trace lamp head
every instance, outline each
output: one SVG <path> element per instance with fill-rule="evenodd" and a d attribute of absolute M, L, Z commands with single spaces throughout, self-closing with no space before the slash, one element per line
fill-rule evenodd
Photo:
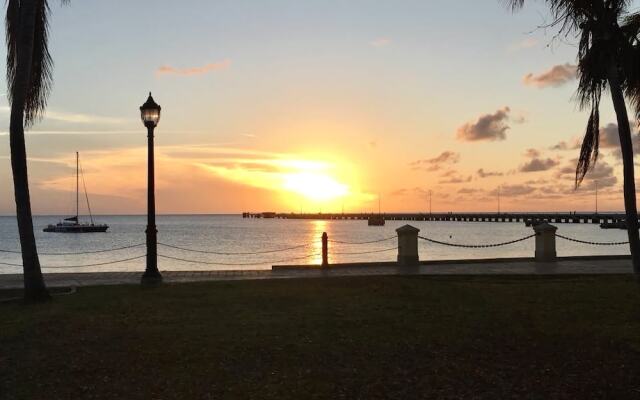
<path fill-rule="evenodd" d="M 143 123 L 146 127 L 155 128 L 158 123 L 160 118 L 161 108 L 153 99 L 150 92 L 148 98 L 144 104 L 140 107 L 141 117 Z"/>

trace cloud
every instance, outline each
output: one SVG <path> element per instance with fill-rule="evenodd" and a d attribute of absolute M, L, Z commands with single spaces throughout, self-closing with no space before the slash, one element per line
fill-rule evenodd
<path fill-rule="evenodd" d="M 618 125 L 615 123 L 610 123 L 605 126 L 600 128 L 600 137 L 599 148 L 609 148 L 618 150 L 619 154 L 620 146 L 620 142 L 618 130 Z M 640 135 L 638 134 L 636 124 L 630 122 L 631 132 L 631 137 L 634 149 L 640 148 Z"/>
<path fill-rule="evenodd" d="M 532 148 L 530 148 L 525 151 L 525 157 L 534 158 L 539 157 L 540 155 L 540 151 L 537 150 Z"/>
<path fill-rule="evenodd" d="M 509 51 L 517 51 L 531 48 L 536 47 L 539 43 L 540 42 L 536 39 L 531 37 L 529 37 L 520 41 L 509 46 Z"/>
<path fill-rule="evenodd" d="M 414 169 L 420 169 L 428 171 L 436 171 L 442 169 L 446 165 L 450 165 L 458 163 L 460 159 L 460 154 L 450 151 L 445 151 L 441 153 L 441 154 L 434 158 L 418 160 L 410 163 L 411 167 Z"/>
<path fill-rule="evenodd" d="M 458 128 L 457 133 L 458 140 L 465 141 L 487 141 L 506 140 L 506 131 L 510 128 L 507 124 L 509 119 L 510 107 L 505 107 L 492 114 L 486 114 L 481 116 L 474 122 L 469 122 Z"/>
<path fill-rule="evenodd" d="M 522 184 L 514 184 L 510 185 L 502 185 L 499 189 L 495 189 L 488 194 L 494 195 L 494 196 L 499 194 L 503 197 L 515 197 L 530 194 L 536 190 L 534 187 L 528 185 Z"/>
<path fill-rule="evenodd" d="M 25 132 L 26 135 L 31 136 L 63 136 L 86 135 L 121 135 L 140 134 L 140 129 L 133 130 L 32 130 Z M 187 133 L 191 134 L 202 133 L 201 131 L 170 130 L 163 130 L 163 134 L 183 134 Z M 0 131 L 0 136 L 7 136 L 10 134 L 5 131 Z"/>
<path fill-rule="evenodd" d="M 471 188 L 465 188 L 467 187 L 459 189 L 457 193 L 462 194 L 473 194 L 480 193 L 484 191 L 483 189 Z"/>
<path fill-rule="evenodd" d="M 391 44 L 392 42 L 393 41 L 389 38 L 385 37 L 381 37 L 375 39 L 370 42 L 370 45 L 374 47 L 385 47 Z"/>
<path fill-rule="evenodd" d="M 121 124 L 127 121 L 121 118 L 100 116 L 88 114 L 50 110 L 45 110 L 44 119 L 70 123 L 81 124 Z M 9 106 L 0 106 L 0 112 L 5 113 L 10 113 L 11 109 Z"/>
<path fill-rule="evenodd" d="M 546 171 L 551 169 L 559 164 L 559 162 L 550 158 L 545 159 L 539 158 L 534 158 L 524 164 L 520 167 L 519 171 L 527 173 L 530 172 L 535 172 Z"/>
<path fill-rule="evenodd" d="M 453 170 L 448 170 L 450 171 L 447 171 L 441 175 L 442 178 L 446 178 L 439 181 L 440 184 L 455 184 L 468 182 L 472 181 L 472 176 L 470 175 L 466 177 L 460 175 L 457 171 Z"/>
<path fill-rule="evenodd" d="M 408 196 L 413 197 L 428 198 L 429 194 L 429 190 L 418 187 L 413 187 L 415 188 L 406 188 L 398 189 L 392 192 L 391 191 L 391 195 L 396 196 Z"/>
<path fill-rule="evenodd" d="M 296 154 L 267 152 L 248 149 L 205 144 L 201 145 L 180 145 L 156 146 L 156 184 L 160 201 L 158 205 L 165 209 L 189 211 L 187 205 L 197 203 L 199 210 L 216 208 L 221 204 L 218 196 L 224 197 L 226 207 L 232 210 L 248 198 L 255 207 L 255 199 L 274 201 L 276 205 L 282 202 L 298 207 L 301 200 L 308 204 L 345 201 L 361 204 L 378 198 L 360 189 L 351 164 L 320 159 L 310 159 Z M 108 196 L 116 194 L 136 202 L 135 209 L 144 204 L 146 182 L 146 146 L 113 150 L 84 151 L 85 176 L 91 195 Z M 66 169 L 45 179 L 35 180 L 34 185 L 45 191 L 69 191 L 75 182 Z M 73 168 L 76 160 L 71 156 L 66 155 L 46 161 Z M 174 195 L 182 189 L 199 194 L 188 199 Z M 104 203 L 100 209 L 112 210 L 111 205 Z M 237 197 L 232 203 L 233 196 L 226 192 L 232 189 Z"/>
<path fill-rule="evenodd" d="M 575 148 L 576 147 L 570 147 L 568 143 L 565 141 L 561 141 L 556 144 L 550 147 L 549 150 L 558 151 L 564 151 Z"/>
<path fill-rule="evenodd" d="M 530 160 L 521 165 L 518 172 L 534 172 L 545 171 L 551 169 L 559 164 L 559 161 L 549 158 L 543 158 L 541 153 L 538 149 L 530 148 L 525 151 L 524 156 Z"/>
<path fill-rule="evenodd" d="M 610 123 L 599 128 L 599 148 L 601 149 L 612 150 L 611 154 L 618 159 L 621 159 L 620 144 L 618 130 L 618 125 L 615 123 Z M 581 142 L 576 138 L 569 143 L 565 141 L 561 141 L 555 145 L 550 147 L 550 150 L 560 151 L 581 149 Z M 637 125 L 630 121 L 632 141 L 635 154 L 637 154 L 640 149 L 640 135 L 637 129 Z"/>
<path fill-rule="evenodd" d="M 530 73 L 523 77 L 523 83 L 528 86 L 541 88 L 552 87 L 559 87 L 575 79 L 576 79 L 577 69 L 576 65 L 567 63 L 553 66 L 552 68 L 537 75 Z"/>
<path fill-rule="evenodd" d="M 484 178 L 498 176 L 503 176 L 503 172 L 486 171 L 482 168 L 481 168 L 477 170 L 477 174 L 480 178 Z"/>
<path fill-rule="evenodd" d="M 598 188 L 605 188 L 615 186 L 618 181 L 613 167 L 601 158 L 600 158 L 593 168 L 585 175 L 585 179 L 580 187 L 583 189 L 591 190 L 595 189 L 596 181 L 597 181 Z M 570 181 L 572 185 L 575 181 L 575 175 L 577 159 L 572 159 L 556 173 L 556 178 Z"/>
<path fill-rule="evenodd" d="M 159 67 L 156 71 L 156 75 L 160 76 L 165 75 L 188 76 L 193 76 L 206 74 L 210 72 L 228 69 L 231 65 L 231 60 L 227 59 L 216 63 L 211 63 L 200 67 L 178 68 L 171 66 L 166 65 Z"/>

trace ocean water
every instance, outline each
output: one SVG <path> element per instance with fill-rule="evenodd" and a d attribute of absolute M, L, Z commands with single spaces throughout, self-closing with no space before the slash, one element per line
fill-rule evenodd
<path fill-rule="evenodd" d="M 159 270 L 213 270 L 268 269 L 274 264 L 319 264 L 321 260 L 321 234 L 326 231 L 330 240 L 349 242 L 364 242 L 396 237 L 395 229 L 408 223 L 420 229 L 420 235 L 441 241 L 465 244 L 491 244 L 517 239 L 532 234 L 533 230 L 522 223 L 395 221 L 388 221 L 384 227 L 369 227 L 365 221 L 328 221 L 261 219 L 244 219 L 238 215 L 200 215 L 196 216 L 158 216 L 158 242 L 201 252 L 193 252 L 160 245 L 157 253 L 170 258 L 159 257 Z M 47 224 L 57 222 L 59 217 L 37 216 L 34 221 L 39 252 L 44 253 L 77 253 L 145 244 L 145 216 L 97 216 L 95 222 L 106 223 L 110 226 L 108 233 L 75 234 L 45 233 L 41 231 Z M 143 271 L 145 264 L 144 258 L 112 263 L 146 255 L 144 245 L 112 252 L 70 255 L 41 255 L 41 264 L 46 272 Z M 425 260 L 525 257 L 534 256 L 534 238 L 521 242 L 496 248 L 457 248 L 419 241 L 420 259 Z M 397 254 L 397 238 L 381 242 L 358 245 L 330 243 L 330 262 L 395 261 Z M 622 230 L 603 230 L 592 224 L 558 224 L 558 234 L 582 240 L 607 242 L 626 241 L 626 232 Z M 0 263 L 21 264 L 19 254 L 3 252 L 20 250 L 15 217 L 0 217 Z M 575 243 L 557 238 L 558 256 L 629 254 L 628 246 L 597 246 Z M 19 273 L 21 268 L 0 264 L 0 273 Z M 286 251 L 269 253 L 228 255 L 208 253 L 246 253 L 267 252 L 291 247 L 297 247 Z"/>

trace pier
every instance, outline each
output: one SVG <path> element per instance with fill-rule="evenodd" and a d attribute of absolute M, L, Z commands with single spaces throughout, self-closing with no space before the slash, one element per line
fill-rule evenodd
<path fill-rule="evenodd" d="M 542 222 L 555 223 L 590 223 L 594 224 L 609 223 L 621 223 L 625 221 L 626 217 L 624 213 L 601 213 L 573 212 L 540 213 L 528 212 L 488 213 L 464 213 L 451 212 L 447 213 L 382 213 L 383 218 L 388 221 L 437 221 L 460 222 L 519 222 L 524 223 L 528 226 Z M 366 220 L 370 217 L 379 214 L 373 213 L 287 213 L 265 212 L 256 213 L 244 212 L 243 218 L 266 218 L 289 219 L 318 220 Z"/>

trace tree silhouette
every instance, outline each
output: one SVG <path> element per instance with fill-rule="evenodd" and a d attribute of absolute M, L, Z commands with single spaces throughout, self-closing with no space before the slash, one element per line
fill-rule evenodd
<path fill-rule="evenodd" d="M 8 98 L 11 106 L 10 125 L 10 148 L 18 227 L 22 254 L 24 277 L 25 299 L 29 301 L 45 300 L 49 298 L 42 274 L 34 235 L 28 179 L 27 162 L 24 131 L 40 118 L 45 108 L 52 81 L 52 61 L 48 48 L 48 17 L 50 11 L 47 0 L 8 0 L 6 19 L 7 68 Z M 64 4 L 69 0 L 60 0 Z"/>
<path fill-rule="evenodd" d="M 576 97 L 581 109 L 588 109 L 590 113 L 577 164 L 575 181 L 576 189 L 596 163 L 598 156 L 600 127 L 599 108 L 603 92 L 609 90 L 617 119 L 623 165 L 625 212 L 630 248 L 636 277 L 640 278 L 640 240 L 635 187 L 633 149 L 630 126 L 625 99 L 628 99 L 637 118 L 640 118 L 640 13 L 629 13 L 630 0 L 545 0 L 551 11 L 553 20 L 548 26 L 557 28 L 559 35 L 575 35 L 578 39 L 578 85 Z M 521 9 L 526 0 L 507 0 L 508 6 L 514 11 Z"/>

